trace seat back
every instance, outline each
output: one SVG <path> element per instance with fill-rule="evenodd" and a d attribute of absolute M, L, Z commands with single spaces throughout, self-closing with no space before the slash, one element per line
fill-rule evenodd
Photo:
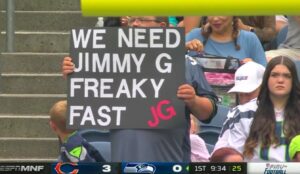
<path fill-rule="evenodd" d="M 300 81 L 300 61 L 298 60 L 296 60 L 294 61 L 297 69 L 297 73 L 299 81 Z"/>
<path fill-rule="evenodd" d="M 214 149 L 214 145 L 206 143 L 206 145 L 207 149 L 210 154 L 212 153 Z"/>
<path fill-rule="evenodd" d="M 85 138 L 88 142 L 101 141 L 110 141 L 109 134 L 109 130 L 105 130 L 91 129 L 82 129 L 84 130 L 79 130 L 79 132 L 83 138 Z"/>
<path fill-rule="evenodd" d="M 90 129 L 81 129 L 83 130 L 79 130 L 79 132 L 83 138 L 85 138 L 95 149 L 99 151 L 99 152 L 106 161 L 109 162 L 111 161 L 111 144 L 109 134 L 110 133 L 109 130 Z"/>
<path fill-rule="evenodd" d="M 216 114 L 213 119 L 212 119 L 210 123 L 204 123 L 200 122 L 200 133 L 201 131 L 201 130 L 205 130 L 205 129 L 213 127 L 214 128 L 220 131 L 222 129 L 223 125 L 223 124 L 227 118 L 227 114 L 229 110 L 229 108 L 225 106 L 221 105 L 218 105 L 218 110 Z"/>
<path fill-rule="evenodd" d="M 93 141 L 95 142 L 90 142 L 91 145 L 97 149 L 102 156 L 107 162 L 111 162 L 111 144 L 110 142 L 100 141 Z"/>
<path fill-rule="evenodd" d="M 217 130 L 213 128 L 208 128 L 206 129 L 201 131 L 197 134 L 205 141 L 205 143 L 214 145 L 214 143 L 215 145 L 217 141 L 220 133 L 220 130 Z"/>

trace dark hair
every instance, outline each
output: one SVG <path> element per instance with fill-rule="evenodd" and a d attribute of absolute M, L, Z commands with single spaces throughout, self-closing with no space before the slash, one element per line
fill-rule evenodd
<path fill-rule="evenodd" d="M 238 18 L 234 16 L 233 15 L 232 23 L 233 21 L 232 25 L 233 27 L 232 38 L 234 42 L 235 48 L 236 50 L 240 50 L 240 45 L 238 45 L 237 40 L 238 35 L 239 33 L 238 22 Z M 205 30 L 205 25 L 203 25 L 201 30 L 201 34 L 204 36 L 205 40 L 203 41 L 203 45 L 205 45 L 206 44 L 209 37 L 212 32 L 212 29 L 210 25 L 207 30 L 206 28 Z"/>
<path fill-rule="evenodd" d="M 169 26 L 169 22 L 168 17 L 164 16 L 155 16 L 155 18 L 158 22 L 162 22 L 166 23 L 166 26 Z"/>
<path fill-rule="evenodd" d="M 295 135 L 299 134 L 300 130 L 300 105 L 299 101 L 300 97 L 300 93 L 299 82 L 297 74 L 296 67 L 293 61 L 286 57 L 282 56 L 279 56 L 272 59 L 268 64 L 265 71 L 262 83 L 260 92 L 257 99 L 258 105 L 257 111 L 255 112 L 253 121 L 251 126 L 249 135 L 245 143 L 244 153 L 243 151 L 244 156 L 248 158 L 252 158 L 254 151 L 255 147 L 257 147 L 259 141 L 262 148 L 270 147 L 272 145 L 279 145 L 279 137 L 276 136 L 275 132 L 275 128 L 276 122 L 275 117 L 274 106 L 270 98 L 270 92 L 268 87 L 268 83 L 271 72 L 274 68 L 276 66 L 280 64 L 286 66 L 290 72 L 292 77 L 292 85 L 290 94 L 288 100 L 284 109 L 284 115 L 283 132 L 285 136 L 286 141 L 289 142 Z"/>
<path fill-rule="evenodd" d="M 210 158 L 210 162 L 225 162 L 226 158 L 230 156 L 237 155 L 241 156 L 243 159 L 243 155 L 239 152 L 233 148 L 227 147 L 224 147 L 220 148 L 213 152 L 213 153 Z"/>
<path fill-rule="evenodd" d="M 120 17 L 105 17 L 104 20 L 104 26 L 107 27 L 119 27 L 121 26 L 121 22 Z"/>

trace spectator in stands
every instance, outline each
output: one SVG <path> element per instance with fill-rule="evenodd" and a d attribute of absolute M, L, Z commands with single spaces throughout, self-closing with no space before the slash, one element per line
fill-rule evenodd
<path fill-rule="evenodd" d="M 286 57 L 280 56 L 271 60 L 267 65 L 258 99 L 258 107 L 251 124 L 250 131 L 247 130 L 249 126 L 242 127 L 243 129 L 231 131 L 235 134 L 235 137 L 243 137 L 246 139 L 244 149 L 241 149 L 245 158 L 250 161 L 267 161 L 282 162 L 289 161 L 289 156 L 287 147 L 292 138 L 300 132 L 300 93 L 299 82 L 294 62 Z"/>
<path fill-rule="evenodd" d="M 105 162 L 104 158 L 102 157 L 100 153 L 81 136 L 77 131 L 69 129 L 66 128 L 66 124 L 67 102 L 66 100 L 62 100 L 55 103 L 50 110 L 50 119 L 49 123 L 51 128 L 58 136 L 61 142 L 62 142 L 61 147 L 61 153 L 58 161 L 61 162 Z"/>
<path fill-rule="evenodd" d="M 243 122 L 247 123 L 252 120 L 251 118 L 257 108 L 257 97 L 259 93 L 264 73 L 265 69 L 262 65 L 254 62 L 248 62 L 240 67 L 235 74 L 235 85 L 227 93 L 236 93 L 238 96 L 239 104 L 228 112 L 226 121 L 224 123 L 217 142 L 214 148 L 214 151 L 220 148 L 229 146 L 229 137 L 231 129 L 235 126 L 239 126 L 239 123 Z M 236 145 L 243 146 L 245 140 L 241 140 L 237 138 L 234 138 L 234 143 L 240 143 Z M 241 125 L 241 129 L 243 129 L 243 126 L 250 126 L 246 124 L 247 125 Z M 237 125 L 233 124 L 237 123 Z"/>
<path fill-rule="evenodd" d="M 98 27 L 126 27 L 128 26 L 128 22 L 129 16 L 122 16 L 120 17 L 98 17 L 98 20 L 95 26 Z"/>
<path fill-rule="evenodd" d="M 110 131 L 112 144 L 112 162 L 130 161 L 141 162 L 147 161 L 166 162 L 175 162 L 190 161 L 190 154 L 191 152 L 189 135 L 190 121 L 190 113 L 192 113 L 200 120 L 209 122 L 216 113 L 216 102 L 217 98 L 208 84 L 203 75 L 201 65 L 192 63 L 191 59 L 186 59 L 186 78 L 187 84 L 184 84 L 179 87 L 177 93 L 177 97 L 185 102 L 187 108 L 185 117 L 184 128 L 180 129 L 164 130 L 129 129 L 113 130 Z M 168 17 L 142 16 L 132 16 L 129 20 L 129 25 L 135 27 L 164 27 L 168 25 Z M 64 77 L 71 73 L 74 71 L 74 65 L 71 57 L 65 57 L 63 61 L 62 69 Z"/>
<path fill-rule="evenodd" d="M 229 147 L 222 147 L 213 152 L 213 153 L 210 158 L 210 162 L 220 163 L 225 162 L 243 162 L 244 158 L 242 154 L 234 149 Z"/>
<path fill-rule="evenodd" d="M 270 42 L 276 35 L 275 24 L 275 16 L 239 16 L 237 22 L 238 29 L 249 31 L 255 33 L 261 42 L 262 43 Z M 184 18 L 184 20 L 186 29 L 186 33 L 190 32 L 193 28 L 197 28 L 201 26 L 201 23 L 206 25 L 206 21 L 200 21 L 202 20 L 200 16 L 188 16 Z M 208 26 L 209 25 L 205 26 L 208 27 Z"/>
<path fill-rule="evenodd" d="M 209 160 L 210 155 L 207 148 L 204 140 L 198 135 L 199 131 L 199 127 L 198 120 L 191 114 L 190 116 L 191 118 L 190 122 L 191 120 L 190 134 L 191 152 L 191 162 L 208 162 Z"/>
<path fill-rule="evenodd" d="M 276 36 L 275 21 L 275 16 L 239 16 L 238 24 L 238 28 L 244 30 L 252 32 L 256 34 L 261 42 L 262 43 L 268 43 Z"/>
<path fill-rule="evenodd" d="M 283 28 L 288 25 L 288 19 L 283 15 L 276 15 L 275 18 L 275 23 L 276 33 L 280 32 L 282 29 Z"/>
<path fill-rule="evenodd" d="M 179 16 L 169 16 L 168 19 L 169 23 L 169 27 L 178 27 L 176 26 L 180 27 L 183 27 L 183 24 L 181 24 L 183 19 L 183 17 Z"/>
<path fill-rule="evenodd" d="M 130 17 L 128 16 L 121 16 L 120 19 L 121 26 L 126 27 L 130 24 L 128 22 L 130 21 L 128 21 Z"/>
<path fill-rule="evenodd" d="M 300 162 L 300 135 L 295 136 L 293 139 L 292 139 L 290 144 L 289 147 L 289 154 L 291 161 L 296 162 Z"/>
<path fill-rule="evenodd" d="M 266 60 L 263 48 L 261 45 L 259 40 L 255 34 L 238 28 L 238 18 L 230 16 L 208 16 L 207 21 L 209 25 L 206 29 L 204 25 L 201 29 L 199 28 L 194 29 L 186 35 L 186 48 L 191 51 L 190 54 L 191 56 L 199 54 L 196 52 L 202 52 L 206 54 L 215 55 L 225 57 L 233 57 L 238 59 L 245 63 L 250 60 L 254 61 L 265 66 L 266 64 Z"/>
<path fill-rule="evenodd" d="M 185 32 L 186 34 L 188 33 L 195 28 L 197 28 L 201 27 L 200 25 L 201 21 L 201 17 L 199 16 L 185 16 L 183 20 L 183 24 L 185 28 Z"/>
<path fill-rule="evenodd" d="M 266 54 L 267 60 L 270 61 L 273 57 L 282 56 L 288 57 L 291 59 L 296 60 L 300 60 L 300 16 L 288 16 L 288 29 L 286 38 L 282 44 L 281 45 L 280 44 L 278 49 L 274 50 L 267 51 Z"/>

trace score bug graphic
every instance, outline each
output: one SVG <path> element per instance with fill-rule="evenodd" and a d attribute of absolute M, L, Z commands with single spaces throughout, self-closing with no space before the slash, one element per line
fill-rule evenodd
<path fill-rule="evenodd" d="M 142 162 L 144 163 L 122 163 L 122 172 L 125 174 L 143 173 L 152 174 L 188 174 L 189 172 L 189 164 L 187 163 L 180 163 L 160 162 L 152 162 L 148 163 Z"/>
<path fill-rule="evenodd" d="M 189 165 L 184 166 L 179 164 L 174 164 L 172 167 L 173 174 L 174 173 L 185 173 L 183 172 L 189 173 Z"/>
<path fill-rule="evenodd" d="M 123 172 L 127 174 L 140 173 L 154 174 L 156 169 L 156 167 L 154 165 L 145 163 L 128 163 L 125 167 L 123 171 Z"/>

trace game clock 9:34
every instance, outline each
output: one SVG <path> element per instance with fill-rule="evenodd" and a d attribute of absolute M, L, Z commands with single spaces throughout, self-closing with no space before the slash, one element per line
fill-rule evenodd
<path fill-rule="evenodd" d="M 192 163 L 190 166 L 190 173 L 193 174 L 247 174 L 247 163 Z"/>

